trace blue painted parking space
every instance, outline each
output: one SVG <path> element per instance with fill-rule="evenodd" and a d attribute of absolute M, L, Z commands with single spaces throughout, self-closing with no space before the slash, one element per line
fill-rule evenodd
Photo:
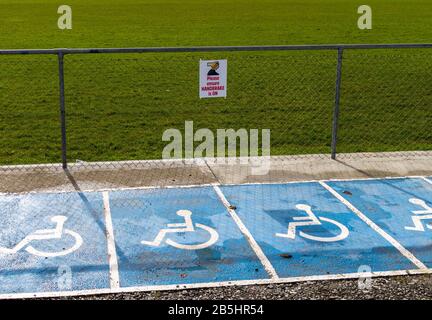
<path fill-rule="evenodd" d="M 371 180 L 357 181 L 345 181 L 331 182 L 328 184 L 336 190 L 374 222 L 398 241 L 416 257 L 428 267 L 432 267 L 432 185 L 423 179 L 419 178 L 411 179 L 406 178 L 402 179 Z"/>
<path fill-rule="evenodd" d="M 398 271 L 418 269 L 424 263 L 427 267 L 432 268 L 432 184 L 423 178 L 401 178 L 351 181 L 305 182 L 282 184 L 258 184 L 211 187 L 186 187 L 118 190 L 99 192 L 36 193 L 0 196 L 0 295 L 38 293 L 81 292 L 85 290 L 93 293 L 119 290 L 162 289 L 188 285 L 213 286 L 223 283 L 254 283 L 284 278 L 352 274 L 367 271 L 393 273 Z"/>
<path fill-rule="evenodd" d="M 130 287 L 154 285 L 168 285 L 256 279 L 264 279 L 269 277 L 247 241 L 211 187 L 191 188 L 117 191 L 109 193 L 111 213 L 118 257 L 120 287 Z"/>
<path fill-rule="evenodd" d="M 231 205 L 235 206 L 237 213 L 260 246 L 280 277 L 290 277 L 358 272 L 361 266 L 368 266 L 373 271 L 382 271 L 408 269 L 416 269 L 416 267 L 388 242 L 378 234 L 318 183 L 294 183 L 290 184 L 227 186 L 221 188 Z"/>
<path fill-rule="evenodd" d="M 10 293 L 47 292 L 109 288 L 109 269 L 107 261 L 107 254 L 102 200 L 99 194 L 81 194 L 75 193 L 47 194 L 43 193 L 0 197 L 0 293 Z"/>

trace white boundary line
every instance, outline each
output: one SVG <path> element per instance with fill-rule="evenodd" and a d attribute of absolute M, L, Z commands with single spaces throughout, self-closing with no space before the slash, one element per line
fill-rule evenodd
<path fill-rule="evenodd" d="M 317 281 L 330 280 L 353 279 L 364 277 L 378 277 L 412 275 L 432 274 L 432 269 L 429 269 L 420 262 L 422 266 L 420 269 L 409 270 L 387 271 L 364 273 L 352 273 L 328 275 L 322 275 L 298 277 L 249 280 L 245 280 L 218 282 L 189 284 L 169 285 L 160 285 L 122 288 L 117 285 L 112 285 L 111 261 L 115 261 L 114 265 L 114 280 L 118 275 L 118 267 L 115 249 L 115 244 L 113 241 L 109 247 L 114 248 L 115 260 L 110 255 L 110 277 L 111 289 L 95 289 L 71 291 L 23 293 L 0 294 L 0 299 L 13 299 L 53 297 L 61 297 L 85 295 L 123 293 L 174 290 L 178 290 L 200 288 L 211 288 L 228 286 L 257 285 L 300 282 L 303 281 Z M 226 186 L 247 185 L 282 184 L 319 182 L 326 189 L 358 215 L 355 211 L 359 212 L 361 217 L 366 218 L 366 223 L 371 226 L 367 221 L 371 223 L 388 236 L 384 231 L 377 226 L 329 186 L 324 182 L 335 181 L 350 181 L 373 180 L 400 179 L 421 178 L 432 184 L 432 181 L 423 176 L 405 176 L 399 177 L 361 178 L 340 179 L 297 181 L 263 182 L 239 184 L 225 184 Z M 205 187 L 213 186 L 220 190 L 217 184 L 203 184 L 201 185 L 185 185 L 173 186 L 125 188 L 81 191 L 84 192 L 102 192 L 108 196 L 108 191 L 127 190 L 134 190 L 168 188 L 182 188 Z M 107 238 L 114 240 L 111 217 L 109 207 L 109 198 L 104 195 L 104 207 L 109 209 L 105 211 L 106 226 L 107 230 Z M 76 193 L 76 191 L 64 191 L 40 192 L 34 191 L 28 193 Z M 3 193 L 2 195 L 18 195 L 16 194 L 7 194 Z M 241 221 L 234 211 L 235 216 Z M 229 209 L 230 215 L 232 210 Z M 407 250 L 406 252 L 411 255 Z"/>
<path fill-rule="evenodd" d="M 74 190 L 40 191 L 36 191 L 12 193 L 0 193 L 0 196 L 15 196 L 33 194 L 62 194 L 69 193 L 73 194 L 78 193 L 92 193 L 109 191 L 108 192 L 122 191 L 145 190 L 171 189 L 182 188 L 211 187 L 216 183 L 206 183 L 202 184 L 180 185 L 160 185 L 152 186 L 130 187 L 109 188 L 91 189 L 86 189 L 78 191 Z M 385 180 L 410 179 L 429 179 L 424 176 L 400 176 L 396 177 L 392 176 L 386 177 L 358 178 L 334 179 L 301 180 L 297 181 L 289 180 L 289 181 L 261 182 L 239 183 L 223 183 L 224 186 L 236 186 L 259 185 L 270 185 L 289 184 L 312 183 L 318 183 L 321 181 L 327 182 L 346 181 L 362 181 Z"/>
<path fill-rule="evenodd" d="M 241 156 L 239 157 L 209 157 L 187 158 L 161 159 L 133 160 L 103 161 L 88 161 L 76 159 L 76 162 L 69 162 L 68 167 L 88 166 L 92 166 L 126 164 L 141 164 L 164 163 L 179 163 L 184 164 L 199 163 L 203 161 L 216 161 L 221 158 L 225 161 L 238 161 L 252 159 L 261 159 L 263 156 Z M 389 156 L 396 160 L 414 160 L 413 158 L 417 159 L 420 157 L 428 157 L 432 154 L 432 150 L 419 150 L 417 151 L 399 151 L 377 152 L 364 152 L 342 153 L 338 153 L 338 156 L 342 158 L 347 157 L 352 160 L 352 156 L 364 158 L 365 155 L 370 159 L 375 161 L 379 159 L 385 162 Z M 310 154 L 277 155 L 271 156 L 271 160 L 278 161 L 285 160 L 304 161 L 304 159 L 311 160 L 332 160 L 330 153 L 314 153 Z M 0 169 L 13 169 L 40 168 L 55 168 L 61 170 L 63 170 L 61 163 L 41 163 L 39 164 L 28 164 L 6 165 L 1 165 Z"/>
<path fill-rule="evenodd" d="M 365 215 L 348 201 L 336 191 L 328 185 L 323 181 L 318 182 L 335 197 L 340 201 L 346 206 L 375 231 L 379 234 L 389 242 L 403 255 L 413 263 L 420 269 L 425 270 L 429 268 L 425 265 L 419 260 L 409 251 L 405 248 L 396 240 L 387 233 Z"/>
<path fill-rule="evenodd" d="M 214 184 L 213 187 L 216 193 L 223 204 L 239 228 L 240 230 L 247 240 L 255 253 L 263 265 L 268 274 L 275 280 L 280 279 L 276 272 L 274 268 L 264 253 L 247 228 L 243 223 L 222 192 L 218 185 Z"/>
<path fill-rule="evenodd" d="M 430 180 L 430 179 L 426 177 L 422 177 L 424 180 L 430 184 L 432 184 L 432 180 Z"/>
<path fill-rule="evenodd" d="M 103 192 L 104 214 L 105 218 L 106 230 L 107 245 L 109 264 L 110 285 L 111 289 L 118 289 L 120 286 L 118 266 L 118 262 L 115 243 L 114 236 L 113 226 L 112 222 L 110 206 L 109 193 L 107 192 Z"/>
<path fill-rule="evenodd" d="M 0 299 L 46 298 L 51 297 L 57 297 L 78 296 L 104 294 L 126 293 L 156 291 L 179 290 L 189 289 L 210 288 L 233 286 L 255 285 L 276 284 L 293 283 L 297 282 L 335 280 L 352 279 L 371 277 L 383 277 L 398 276 L 413 275 L 432 274 L 432 269 L 415 269 L 413 270 L 381 271 L 377 272 L 352 273 L 295 277 L 272 279 L 240 280 L 232 281 L 188 284 L 170 285 L 156 285 L 120 288 L 116 289 L 95 289 L 71 291 L 47 292 L 0 294 Z"/>

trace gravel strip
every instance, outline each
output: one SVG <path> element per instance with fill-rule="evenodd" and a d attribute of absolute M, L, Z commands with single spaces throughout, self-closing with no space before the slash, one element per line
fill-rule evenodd
<path fill-rule="evenodd" d="M 252 300 L 315 299 L 387 299 L 405 299 L 403 300 L 422 299 L 428 300 L 432 299 L 432 275 L 413 275 L 411 276 L 385 277 L 372 279 L 370 290 L 360 290 L 358 284 L 358 280 L 340 280 L 318 281 L 303 282 L 283 284 L 237 286 L 203 289 L 192 289 L 176 291 L 165 291 L 141 292 L 75 297 L 70 297 L 67 299 L 73 299 L 134 300 L 140 299 L 147 300 L 170 300 L 174 299 L 183 300 L 196 300 L 200 299 L 213 300 L 228 300 L 233 299 L 237 300 L 246 299 Z"/>

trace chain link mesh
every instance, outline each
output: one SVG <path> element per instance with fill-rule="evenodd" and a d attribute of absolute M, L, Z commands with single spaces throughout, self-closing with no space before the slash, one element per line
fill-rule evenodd
<path fill-rule="evenodd" d="M 338 161 L 330 160 L 338 51 L 334 50 L 301 51 L 185 53 L 71 54 L 64 55 L 64 70 L 68 167 L 63 169 L 59 99 L 59 63 L 57 55 L 0 56 L 0 204 L 5 232 L 0 234 L 1 247 L 14 248 L 32 232 L 55 227 L 56 217 L 67 218 L 66 228 L 80 234 L 88 250 L 77 251 L 74 277 L 83 270 L 108 272 L 106 262 L 107 215 L 110 210 L 115 227 L 115 248 L 120 264 L 129 263 L 129 269 L 139 277 L 157 282 L 158 272 L 181 277 L 198 265 L 210 265 L 223 257 L 224 261 L 252 261 L 255 256 L 239 243 L 234 248 L 225 244 L 232 239 L 240 239 L 241 234 L 231 219 L 223 201 L 211 186 L 217 184 L 265 183 L 374 176 L 432 175 L 432 136 L 429 126 L 432 120 L 431 59 L 432 50 L 386 50 L 370 51 L 344 50 L 338 138 Z M 249 164 L 238 161 L 219 164 L 203 159 L 193 161 L 160 159 L 167 142 L 161 141 L 164 130 L 171 129 L 185 130 L 185 121 L 193 121 L 194 131 L 208 127 L 213 133 L 218 129 L 271 129 L 271 154 L 269 172 L 255 175 Z M 185 259 L 178 251 L 164 251 L 156 257 L 151 248 L 141 249 L 140 240 L 149 241 L 166 222 L 183 222 L 175 212 L 186 209 L 223 233 L 227 240 L 194 257 Z M 254 219 L 254 210 L 261 205 L 268 212 L 278 210 L 273 204 L 286 197 L 312 199 L 316 196 L 304 190 L 287 191 L 283 185 L 269 191 L 258 188 L 250 194 L 240 193 L 230 196 L 234 206 L 243 205 L 257 229 L 252 231 L 259 234 L 266 223 Z M 198 99 L 199 60 L 228 59 L 228 95 L 226 99 Z M 66 237 L 44 240 L 37 248 L 52 252 L 71 247 L 75 238 Z M 31 276 L 36 274 L 29 259 L 16 260 L 12 254 L 5 259 L 11 273 L 18 270 Z M 182 243 L 192 241 L 183 232 L 171 237 Z M 129 247 L 138 247 L 134 254 L 127 254 Z M 254 272 L 265 272 L 258 262 Z M 215 275 L 222 273 L 209 267 Z M 83 252 L 91 250 L 91 258 Z"/>
<path fill-rule="evenodd" d="M 98 190 L 109 188 L 120 188 L 206 184 L 217 182 L 228 183 L 321 179 L 350 175 L 330 160 L 337 59 L 337 50 L 274 51 L 187 53 L 66 54 L 64 59 L 68 171 L 61 168 L 61 140 L 59 116 L 58 62 L 56 55 L 7 55 L 0 58 L 1 121 L 0 152 L 1 192 Z M 431 60 L 432 50 L 426 49 L 344 50 L 337 150 L 340 161 L 379 158 L 382 163 L 370 162 L 369 168 L 379 173 L 402 174 L 386 167 L 385 161 L 390 158 L 418 160 L 422 162 L 409 173 L 426 172 L 432 149 L 432 132 L 429 128 L 432 119 Z M 166 142 L 162 141 L 163 132 L 168 129 L 177 129 L 184 133 L 185 121 L 193 121 L 194 131 L 208 127 L 213 133 L 218 129 L 271 129 L 271 171 L 263 177 L 253 176 L 247 165 L 227 165 L 211 166 L 204 162 L 160 161 Z M 198 90 L 199 59 L 228 59 L 228 95 L 226 99 L 199 99 Z"/>
<path fill-rule="evenodd" d="M 184 132 L 185 121 L 194 121 L 194 129 L 207 128 L 215 132 L 219 128 L 272 129 L 272 150 L 274 155 L 293 154 L 328 153 L 331 139 L 331 120 L 334 90 L 334 72 L 335 52 L 315 52 L 308 54 L 294 52 L 266 54 L 237 53 L 199 54 L 129 55 L 65 56 L 68 121 L 69 160 L 73 161 L 77 159 L 90 161 L 160 159 L 166 142 L 162 141 L 162 135 L 165 130 L 174 128 Z M 228 97 L 224 99 L 198 99 L 198 64 L 200 59 L 210 59 L 215 57 L 228 60 Z"/>
<path fill-rule="evenodd" d="M 345 153 L 367 152 L 366 156 L 373 156 L 373 152 L 423 151 L 432 149 L 432 131 L 430 125 L 432 118 L 432 95 L 431 88 L 432 54 L 431 50 L 394 50 L 358 51 L 347 50 L 344 54 L 339 129 L 338 152 Z"/>

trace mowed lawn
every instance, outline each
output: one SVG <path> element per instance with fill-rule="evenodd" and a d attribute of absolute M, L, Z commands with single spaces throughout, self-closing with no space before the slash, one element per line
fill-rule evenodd
<path fill-rule="evenodd" d="M 185 120 L 193 120 L 195 128 L 272 129 L 272 154 L 328 153 L 330 149 L 332 111 L 334 100 L 336 53 L 331 51 L 309 52 L 232 52 L 181 54 L 73 55 L 65 57 L 67 125 L 69 160 L 115 160 L 160 158 L 166 142 L 162 141 L 163 130 L 171 128 L 183 129 Z M 295 1 L 291 0 L 251 1 L 244 0 L 207 2 L 194 0 L 114 1 L 81 0 L 67 2 L 73 8 L 73 30 L 58 30 L 57 25 L 57 1 L 0 1 L 0 48 L 127 47 L 310 44 L 345 43 L 426 43 L 432 39 L 431 1 L 422 0 L 367 1 L 373 9 L 373 30 L 357 29 L 357 8 L 362 2 L 348 0 Z M 432 150 L 432 83 L 432 50 L 409 50 L 346 51 L 344 59 L 339 145 L 340 152 L 416 150 Z M 0 56 L 0 164 L 60 162 L 60 133 L 59 124 L 57 62 L 55 56 Z M 200 100 L 198 96 L 198 63 L 200 59 L 228 59 L 228 99 Z"/>

